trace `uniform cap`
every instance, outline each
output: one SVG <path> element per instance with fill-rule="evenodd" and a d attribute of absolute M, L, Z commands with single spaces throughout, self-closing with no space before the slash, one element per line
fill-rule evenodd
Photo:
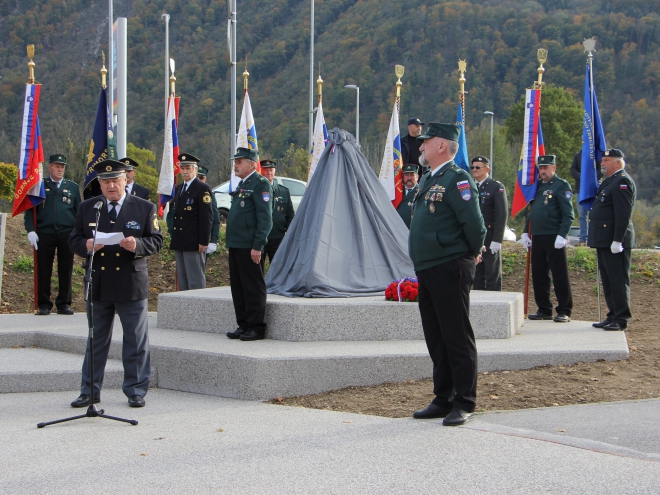
<path fill-rule="evenodd" d="M 54 154 L 49 157 L 49 164 L 59 163 L 60 164 L 67 165 L 66 156 L 65 156 L 61 154 Z"/>
<path fill-rule="evenodd" d="M 433 122 L 428 125 L 426 132 L 416 138 L 419 140 L 426 140 L 434 137 L 438 137 L 452 141 L 458 142 L 460 131 L 459 127 L 453 124 L 445 123 L 437 123 Z"/>
<path fill-rule="evenodd" d="M 123 163 L 124 163 L 126 171 L 135 170 L 135 168 L 139 167 L 139 165 L 134 159 L 127 157 L 117 160 Z"/>
<path fill-rule="evenodd" d="M 238 147 L 234 156 L 229 160 L 235 160 L 241 158 L 246 158 L 254 162 L 258 161 L 258 149 L 251 149 L 242 147 Z"/>
<path fill-rule="evenodd" d="M 261 160 L 260 164 L 262 169 L 265 168 L 276 168 L 277 164 L 275 161 L 266 159 L 267 160 Z"/>
<path fill-rule="evenodd" d="M 418 118 L 410 118 L 407 125 L 424 125 L 424 123 Z"/>
<path fill-rule="evenodd" d="M 620 149 L 613 148 L 606 150 L 603 154 L 603 156 L 613 157 L 622 159 L 625 158 L 624 154 Z"/>
<path fill-rule="evenodd" d="M 539 166 L 543 166 L 556 165 L 556 155 L 542 155 L 538 157 L 537 163 Z"/>
<path fill-rule="evenodd" d="M 125 173 L 126 169 L 126 165 L 120 161 L 108 159 L 99 163 L 94 166 L 94 171 L 96 172 L 99 179 L 109 179 L 118 177 Z"/>
<path fill-rule="evenodd" d="M 205 177 L 206 177 L 208 173 L 208 169 L 207 168 L 203 166 L 199 166 L 197 171 L 197 175 L 201 175 Z"/>
<path fill-rule="evenodd" d="M 489 161 L 486 157 L 482 156 L 477 156 L 473 158 L 472 157 L 471 163 L 477 162 L 484 163 L 487 165 L 489 165 Z"/>
<path fill-rule="evenodd" d="M 176 158 L 180 161 L 179 165 L 182 166 L 193 165 L 197 165 L 200 161 L 200 159 L 191 154 L 186 153 L 182 153 Z"/>
<path fill-rule="evenodd" d="M 405 173 L 409 173 L 413 172 L 414 173 L 418 173 L 418 166 L 413 164 L 406 164 L 403 169 L 404 174 Z"/>

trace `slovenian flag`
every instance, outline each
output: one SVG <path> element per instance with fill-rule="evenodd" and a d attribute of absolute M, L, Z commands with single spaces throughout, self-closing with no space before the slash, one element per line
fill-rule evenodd
<path fill-rule="evenodd" d="M 393 204 L 394 208 L 398 207 L 403 198 L 403 173 L 401 145 L 399 123 L 399 115 L 397 105 L 395 102 L 393 109 L 392 115 L 388 132 L 383 158 L 379 175 L 379 181 L 383 186 Z"/>
<path fill-rule="evenodd" d="M 245 91 L 244 97 L 244 102 L 237 138 L 236 146 L 246 148 L 258 150 L 258 142 L 256 129 L 248 93 Z M 235 190 L 240 180 L 235 174 L 233 166 L 232 166 L 229 192 L 231 192 Z M 259 162 L 257 162 L 257 172 L 261 173 L 261 168 Z"/>
<path fill-rule="evenodd" d="M 528 90 L 526 92 L 525 115 L 523 143 L 517 179 L 515 187 L 511 214 L 513 218 L 534 199 L 538 187 L 537 174 L 537 157 L 546 154 L 544 145 L 540 114 L 541 90 Z"/>
<path fill-rule="evenodd" d="M 309 184 L 322 154 L 328 143 L 328 134 L 321 103 L 319 101 L 317 112 L 311 151 L 309 161 L 307 184 Z"/>
<path fill-rule="evenodd" d="M 43 202 L 45 198 L 45 190 L 43 182 L 43 173 L 42 166 L 44 159 L 38 114 L 38 109 L 41 85 L 37 84 L 27 84 L 26 88 L 21 143 L 21 153 L 18 168 L 17 179 L 12 211 L 13 217 Z"/>
<path fill-rule="evenodd" d="M 465 130 L 465 124 L 463 112 L 463 106 L 459 100 L 458 106 L 456 124 L 459 128 L 459 138 L 458 142 L 459 146 L 458 152 L 454 158 L 454 163 L 469 173 L 470 168 Z"/>
<path fill-rule="evenodd" d="M 159 202 L 159 213 L 162 217 L 165 205 L 175 197 L 175 178 L 181 170 L 178 162 L 179 148 L 176 117 L 175 100 L 174 96 L 171 96 L 168 106 L 168 112 L 166 134 L 158 186 Z"/>

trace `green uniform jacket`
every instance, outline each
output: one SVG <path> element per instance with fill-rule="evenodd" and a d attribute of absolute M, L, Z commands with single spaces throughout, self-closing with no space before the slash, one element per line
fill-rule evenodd
<path fill-rule="evenodd" d="M 272 216 L 273 191 L 269 181 L 264 177 L 256 172 L 244 180 L 246 181 L 235 192 L 232 197 L 232 201 L 227 221 L 226 232 L 226 247 L 231 248 L 249 248 L 260 251 L 264 248 L 273 225 Z"/>
<path fill-rule="evenodd" d="M 412 206 L 414 198 L 419 186 L 420 185 L 416 185 L 413 189 L 406 194 L 399 205 L 397 211 L 400 216 L 408 228 L 410 230 Z"/>
<path fill-rule="evenodd" d="M 547 183 L 539 180 L 537 192 L 535 198 L 531 203 L 531 208 L 523 232 L 534 235 L 558 235 L 566 239 L 574 219 L 571 185 L 565 180 L 556 175 Z M 529 228 L 529 220 L 531 220 L 531 232 Z"/>
<path fill-rule="evenodd" d="M 413 209 L 409 239 L 409 252 L 415 271 L 420 271 L 458 258 L 467 254 L 477 257 L 481 252 L 486 233 L 483 218 L 479 208 L 478 191 L 475 183 L 469 174 L 455 164 L 452 160 L 433 176 L 429 173 L 425 174 L 413 202 Z"/>
<path fill-rule="evenodd" d="M 630 176 L 621 170 L 604 179 L 600 185 L 597 195 L 589 215 L 588 243 L 589 247 L 600 248 L 610 248 L 613 241 L 622 242 L 627 249 L 634 246 L 635 235 L 632 220 L 633 209 L 636 197 L 636 185 Z"/>
<path fill-rule="evenodd" d="M 211 231 L 210 243 L 217 244 L 219 236 L 220 222 L 219 214 L 216 201 L 215 194 L 212 193 L 211 198 L 212 198 L 213 214 L 213 221 Z"/>
<path fill-rule="evenodd" d="M 37 211 L 37 233 L 65 233 L 70 232 L 74 228 L 76 216 L 81 199 L 79 187 L 76 183 L 66 179 L 62 179 L 59 189 L 56 186 L 55 182 L 49 177 L 44 179 L 46 197 L 44 201 L 36 207 Z M 31 208 L 24 213 L 24 224 L 27 232 L 31 232 L 35 230 L 33 220 L 33 209 Z"/>
<path fill-rule="evenodd" d="M 272 228 L 268 236 L 268 240 L 283 238 L 294 217 L 294 213 L 293 206 L 288 188 L 273 182 L 272 186 L 274 201 L 273 200 Z"/>

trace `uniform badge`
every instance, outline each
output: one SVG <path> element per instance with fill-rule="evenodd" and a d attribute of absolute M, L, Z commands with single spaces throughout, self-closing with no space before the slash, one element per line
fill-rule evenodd
<path fill-rule="evenodd" d="M 628 188 L 629 187 L 625 184 L 621 184 L 620 187 L 621 190 L 627 190 Z"/>
<path fill-rule="evenodd" d="M 111 172 L 112 170 L 112 166 L 108 165 L 107 167 L 106 165 L 106 170 L 107 172 Z"/>
<path fill-rule="evenodd" d="M 159 231 L 159 224 L 158 219 L 155 215 L 153 221 L 153 226 L 154 230 Z"/>
<path fill-rule="evenodd" d="M 207 192 L 206 192 L 203 197 L 203 201 L 206 205 L 207 204 L 211 203 L 211 198 L 209 193 Z"/>
<path fill-rule="evenodd" d="M 241 199 L 240 206 L 240 207 L 244 207 L 245 206 L 245 202 L 242 200 Z"/>
<path fill-rule="evenodd" d="M 431 213 L 434 213 L 436 209 L 435 205 L 433 204 L 435 203 L 431 203 L 429 206 L 429 209 Z"/>
<path fill-rule="evenodd" d="M 140 225 L 136 222 L 132 220 L 128 222 L 127 221 L 126 228 L 129 229 L 133 229 L 138 230 L 140 229 Z"/>
<path fill-rule="evenodd" d="M 457 187 L 461 196 L 461 197 L 464 201 L 468 201 L 472 198 L 472 194 L 469 182 L 466 180 L 464 181 L 460 181 L 457 183 Z"/>
<path fill-rule="evenodd" d="M 269 202 L 271 198 L 271 194 L 268 192 L 263 192 L 262 194 L 262 198 L 264 202 Z"/>
<path fill-rule="evenodd" d="M 565 194 L 566 198 L 570 200 L 571 199 L 573 195 L 571 191 L 565 191 Z"/>

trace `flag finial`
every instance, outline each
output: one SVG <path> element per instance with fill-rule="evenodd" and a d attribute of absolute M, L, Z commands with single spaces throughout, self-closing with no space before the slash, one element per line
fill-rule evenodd
<path fill-rule="evenodd" d="M 405 71 L 405 67 L 401 65 L 395 65 L 395 74 L 398 79 L 396 83 L 397 93 L 397 99 L 401 98 L 400 97 L 400 91 L 402 86 L 401 77 L 403 77 Z"/>
<path fill-rule="evenodd" d="M 247 69 L 247 56 L 246 54 L 245 65 L 245 69 L 242 75 L 243 75 L 244 83 L 244 90 L 246 93 L 248 89 L 248 85 L 249 73 Z"/>
<path fill-rule="evenodd" d="M 35 64 L 33 61 L 35 49 L 33 44 L 29 44 L 31 45 L 27 45 L 27 55 L 30 60 L 28 63 L 29 71 L 29 83 L 34 84 L 35 82 L 34 70 Z"/>
<path fill-rule="evenodd" d="M 322 87 L 323 81 L 320 74 L 321 70 L 321 63 L 319 63 L 319 75 L 317 81 L 316 81 L 318 89 L 318 102 L 321 103 L 322 97 Z"/>
<path fill-rule="evenodd" d="M 543 82 L 542 83 L 543 75 L 546 69 L 542 66 L 547 60 L 548 52 L 546 49 L 540 48 L 537 51 L 537 58 L 540 64 L 539 68 L 537 69 L 538 75 L 538 79 L 535 85 L 535 89 L 541 89 Z"/>
<path fill-rule="evenodd" d="M 174 74 L 175 72 L 175 63 L 174 59 L 170 58 L 170 65 L 171 75 L 169 79 L 170 80 L 171 94 L 175 96 L 175 88 L 176 78 Z"/>
<path fill-rule="evenodd" d="M 102 67 L 100 71 L 100 72 L 102 76 L 102 89 L 106 89 L 107 85 L 107 81 L 106 79 L 108 71 L 105 66 L 105 54 L 103 50 L 102 52 Z"/>

